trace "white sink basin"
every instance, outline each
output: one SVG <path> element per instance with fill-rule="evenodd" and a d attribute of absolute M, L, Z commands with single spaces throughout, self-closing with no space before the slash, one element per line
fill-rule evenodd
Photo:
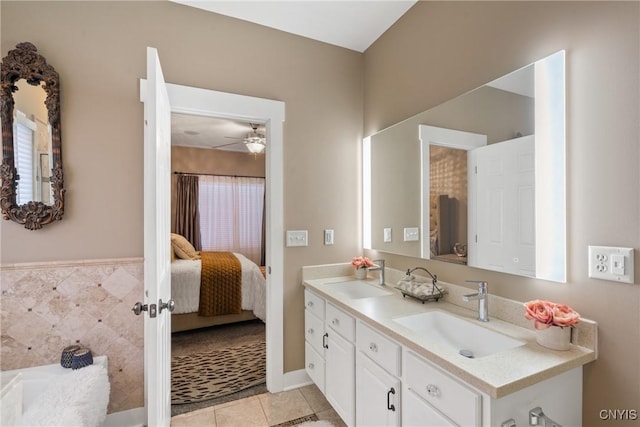
<path fill-rule="evenodd" d="M 356 281 L 351 281 L 332 283 L 331 285 L 334 290 L 342 296 L 351 299 L 359 299 L 392 295 L 392 292 L 370 284 L 364 281 L 354 280 Z"/>
<path fill-rule="evenodd" d="M 442 311 L 432 311 L 393 319 L 397 323 L 435 343 L 447 345 L 457 352 L 466 357 L 480 358 L 488 355 L 520 346 L 525 344 L 525 342 L 512 338 Z"/>

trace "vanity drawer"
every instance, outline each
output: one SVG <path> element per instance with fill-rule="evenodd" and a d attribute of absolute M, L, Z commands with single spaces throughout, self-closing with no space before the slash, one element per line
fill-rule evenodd
<path fill-rule="evenodd" d="M 393 375 L 400 376 L 401 372 L 400 366 L 401 364 L 401 346 L 395 342 L 361 322 L 357 322 L 356 329 L 356 343 L 359 350 L 383 368 Z"/>
<path fill-rule="evenodd" d="M 331 303 L 327 303 L 326 308 L 326 324 L 346 339 L 353 343 L 355 338 L 355 319 L 351 316 L 336 307 Z"/>
<path fill-rule="evenodd" d="M 323 357 L 307 342 L 305 344 L 305 370 L 311 379 L 322 392 L 324 395 L 325 389 L 325 362 Z"/>
<path fill-rule="evenodd" d="M 319 297 L 313 293 L 305 289 L 305 309 L 309 311 L 319 318 L 319 319 L 324 320 L 325 306 L 325 300 Z"/>
<path fill-rule="evenodd" d="M 459 425 L 472 426 L 478 426 L 480 422 L 481 398 L 480 394 L 470 389 L 439 369 L 412 352 L 408 351 L 406 355 L 405 377 L 407 387 Z"/>
<path fill-rule="evenodd" d="M 305 309 L 305 340 L 312 345 L 314 349 L 322 355 L 324 355 L 323 341 L 324 327 L 324 322 L 317 317 L 309 311 Z"/>

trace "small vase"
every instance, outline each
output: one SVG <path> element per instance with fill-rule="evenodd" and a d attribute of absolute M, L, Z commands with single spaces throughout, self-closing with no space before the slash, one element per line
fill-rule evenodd
<path fill-rule="evenodd" d="M 355 271 L 355 275 L 356 279 L 361 279 L 359 280 L 366 279 L 368 269 L 365 267 L 361 268 L 356 268 Z"/>
<path fill-rule="evenodd" d="M 548 328 L 540 330 L 536 330 L 536 340 L 538 344 L 549 349 L 566 351 L 570 349 L 571 331 L 571 327 L 550 326 Z"/>

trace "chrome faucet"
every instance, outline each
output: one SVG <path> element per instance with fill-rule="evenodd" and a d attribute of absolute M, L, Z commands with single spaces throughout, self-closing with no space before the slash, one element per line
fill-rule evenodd
<path fill-rule="evenodd" d="M 548 425 L 552 427 L 562 427 L 562 426 L 545 415 L 541 407 L 537 407 L 529 410 L 529 425 L 532 426 L 540 426 L 538 425 L 546 426 Z"/>
<path fill-rule="evenodd" d="M 485 322 L 489 322 L 488 313 L 488 283 L 485 281 L 466 281 L 472 283 L 478 283 L 478 292 L 474 294 L 467 294 L 462 297 L 463 301 L 467 302 L 475 300 L 479 301 L 478 302 L 478 320 Z"/>
<path fill-rule="evenodd" d="M 385 286 L 385 261 L 384 259 L 381 259 L 377 260 L 373 260 L 373 263 L 376 264 L 374 267 L 369 267 L 368 270 L 371 271 L 379 271 L 379 285 L 384 286 Z"/>

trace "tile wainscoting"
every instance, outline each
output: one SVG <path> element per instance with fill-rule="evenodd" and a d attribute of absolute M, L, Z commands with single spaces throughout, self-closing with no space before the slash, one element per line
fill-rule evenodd
<path fill-rule="evenodd" d="M 143 316 L 135 317 L 131 311 L 132 306 L 143 299 L 143 258 L 127 258 L 125 259 L 89 260 L 62 262 L 7 264 L 0 266 L 1 300 L 1 326 L 0 367 L 2 371 L 55 363 L 59 363 L 62 349 L 68 345 L 79 343 L 90 348 L 94 356 L 107 355 L 111 390 L 108 413 L 117 412 L 144 406 L 144 362 L 143 349 L 144 335 Z"/>

